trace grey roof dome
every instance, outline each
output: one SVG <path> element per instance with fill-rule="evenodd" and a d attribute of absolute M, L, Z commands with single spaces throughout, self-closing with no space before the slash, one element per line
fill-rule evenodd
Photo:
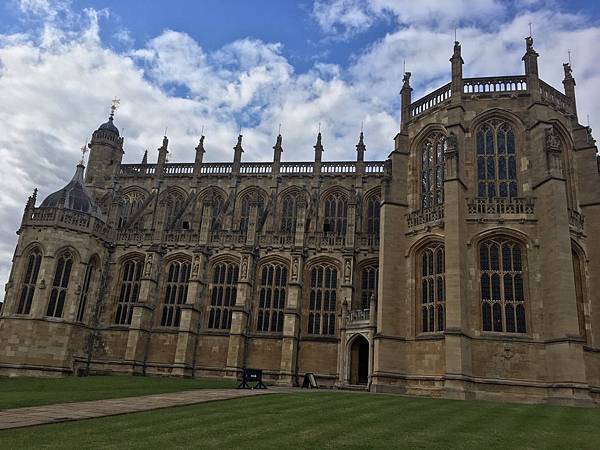
<path fill-rule="evenodd" d="M 102 124 L 98 129 L 99 130 L 107 130 L 112 132 L 119 136 L 119 132 L 118 128 L 114 125 L 113 120 L 113 118 L 112 113 L 107 122 Z"/>
<path fill-rule="evenodd" d="M 69 183 L 61 189 L 47 196 L 39 207 L 60 207 L 89 214 L 98 218 L 104 220 L 100 209 L 86 190 L 84 184 L 84 166 L 79 164 L 73 177 Z"/>

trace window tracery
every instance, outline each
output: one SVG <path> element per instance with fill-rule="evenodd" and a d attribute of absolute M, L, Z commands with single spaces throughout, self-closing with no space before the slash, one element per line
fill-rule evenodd
<path fill-rule="evenodd" d="M 71 253 L 67 251 L 62 254 L 58 259 L 56 265 L 50 297 L 46 314 L 46 316 L 53 317 L 62 317 L 66 295 L 70 278 L 73 261 L 73 257 Z"/>
<path fill-rule="evenodd" d="M 258 332 L 283 332 L 284 313 L 288 275 L 288 268 L 281 264 L 266 264 L 262 268 L 260 281 L 256 328 Z"/>
<path fill-rule="evenodd" d="M 324 215 L 323 230 L 325 233 L 329 233 L 337 235 L 345 235 L 347 227 L 348 203 L 346 196 L 340 193 L 332 193 L 327 196 L 324 201 Z"/>
<path fill-rule="evenodd" d="M 444 149 L 445 135 L 439 132 L 434 132 L 423 143 L 421 154 L 421 205 L 422 209 L 426 209 L 441 205 L 443 204 L 444 196 Z"/>
<path fill-rule="evenodd" d="M 186 302 L 191 268 L 190 262 L 184 261 L 172 261 L 167 268 L 167 277 L 165 291 L 163 301 L 163 306 L 161 320 L 161 326 L 168 327 L 178 327 L 180 323 L 181 313 L 181 305 Z"/>
<path fill-rule="evenodd" d="M 144 195 L 138 191 L 131 191 L 123 196 L 121 202 L 119 213 L 118 224 L 118 229 L 124 229 L 127 225 L 129 221 L 143 206 L 145 199 Z M 135 229 L 139 229 L 139 221 L 134 222 L 136 223 L 131 224 L 130 228 Z"/>
<path fill-rule="evenodd" d="M 482 313 L 482 331 L 488 331 L 514 333 L 526 333 L 525 298 L 523 271 L 523 253 L 522 246 L 518 243 L 509 239 L 501 238 L 497 238 L 484 241 L 480 245 L 480 274 Z"/>
<path fill-rule="evenodd" d="M 17 314 L 29 314 L 31 311 L 32 302 L 36 287 L 37 279 L 41 264 L 42 255 L 39 249 L 36 248 L 31 250 L 27 259 L 27 263 L 22 283 L 21 292 L 19 302 L 17 309 Z"/>
<path fill-rule="evenodd" d="M 211 287 L 211 299 L 208 317 L 208 328 L 215 329 L 223 329 L 227 330 L 231 327 L 232 309 L 236 302 L 237 290 L 237 284 L 239 276 L 239 265 L 235 263 L 217 263 L 213 269 L 213 277 Z"/>
<path fill-rule="evenodd" d="M 378 266 L 374 265 L 368 265 L 362 269 L 361 274 L 361 309 L 369 309 L 371 296 L 377 296 L 378 274 Z"/>
<path fill-rule="evenodd" d="M 309 310 L 308 333 L 315 335 L 335 335 L 336 306 L 337 294 L 337 269 L 331 265 L 319 265 L 312 268 L 311 272 L 310 287 Z"/>
<path fill-rule="evenodd" d="M 509 123 L 499 120 L 490 120 L 482 125 L 477 132 L 477 161 L 478 197 L 492 199 L 496 197 L 512 198 L 518 196 L 516 148 L 514 131 Z"/>
<path fill-rule="evenodd" d="M 123 264 L 121 276 L 121 282 L 115 318 L 115 324 L 122 325 L 127 325 L 131 324 L 133 305 L 138 301 L 141 281 L 141 277 L 144 263 L 141 259 L 132 259 Z"/>
<path fill-rule="evenodd" d="M 90 291 L 91 284 L 92 284 L 96 269 L 96 263 L 94 260 L 90 260 L 88 264 L 84 275 L 84 279 L 80 296 L 77 309 L 76 320 L 80 322 L 84 320 L 86 308 Z"/>
<path fill-rule="evenodd" d="M 445 330 L 445 257 L 443 244 L 438 243 L 429 246 L 422 250 L 420 260 L 421 266 L 420 297 L 421 332 L 437 332 Z"/>

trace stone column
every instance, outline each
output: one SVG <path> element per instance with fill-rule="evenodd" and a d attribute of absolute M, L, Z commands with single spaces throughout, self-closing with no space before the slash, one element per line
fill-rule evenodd
<path fill-rule="evenodd" d="M 466 252 L 466 231 L 464 219 L 466 215 L 466 187 L 462 180 L 462 171 L 459 159 L 464 140 L 462 128 L 458 126 L 451 126 L 445 145 L 444 213 L 446 296 L 445 305 L 446 309 L 445 340 L 446 377 L 445 386 L 446 395 L 452 398 L 465 398 L 465 389 L 463 375 L 471 373 L 471 355 L 470 342 L 465 336 L 469 330 L 469 308 L 472 301 L 467 294 L 467 285 L 468 277 L 465 258 Z M 462 108 L 454 108 L 449 115 L 452 119 L 452 124 L 459 124 L 463 113 Z"/>
<path fill-rule="evenodd" d="M 63 317 L 66 322 L 75 322 L 77 311 L 81 295 L 84 288 L 83 284 L 84 282 L 84 276 L 87 269 L 87 263 L 80 261 L 73 265 L 68 286 L 68 290 L 66 296 L 63 311 Z"/>
<path fill-rule="evenodd" d="M 588 395 L 586 388 L 587 384 L 583 351 L 584 339 L 580 337 L 574 276 L 572 262 L 572 253 L 567 202 L 566 183 L 560 164 L 560 157 L 556 158 L 556 153 L 560 151 L 560 141 L 553 128 L 548 128 L 546 124 L 540 123 L 531 131 L 531 140 L 532 148 L 541 149 L 541 153 L 546 155 L 547 162 L 546 167 L 542 167 L 540 181 L 533 186 L 533 191 L 536 198 L 536 215 L 539 221 L 539 254 L 541 283 L 539 283 L 543 314 L 543 324 L 528 323 L 528 332 L 536 325 L 546 343 L 546 359 L 547 381 L 555 383 L 572 384 L 568 387 L 556 387 L 548 394 L 558 400 Z"/>
<path fill-rule="evenodd" d="M 248 319 L 252 300 L 252 296 L 254 276 L 254 256 L 250 250 L 242 252 L 239 278 L 237 289 L 236 302 L 233 308 L 228 351 L 226 369 L 226 375 L 229 377 L 236 377 L 238 372 L 245 366 L 246 342 Z"/>
<path fill-rule="evenodd" d="M 174 359 L 174 366 L 173 375 L 186 376 L 190 376 L 192 372 L 194 360 L 194 354 L 196 350 L 201 318 L 201 314 L 206 296 L 207 280 L 207 276 L 206 272 L 208 259 L 208 251 L 204 248 L 199 248 L 194 251 L 191 274 L 185 304 L 181 306 L 181 316 L 176 351 Z"/>
<path fill-rule="evenodd" d="M 284 324 L 283 331 L 279 383 L 286 385 L 297 385 L 297 367 L 298 349 L 301 321 L 301 310 L 303 290 L 303 280 L 304 258 L 301 252 L 296 252 L 292 254 L 292 261 L 289 280 L 287 290 L 287 296 L 284 314 Z"/>
<path fill-rule="evenodd" d="M 347 331 L 346 333 L 348 317 L 351 306 L 348 300 L 344 299 L 341 307 L 340 322 L 339 329 L 340 327 L 340 341 L 338 349 L 338 379 L 336 384 L 339 386 L 343 386 L 349 384 L 349 380 L 347 366 L 348 362 L 347 353 L 348 355 L 347 340 Z"/>
<path fill-rule="evenodd" d="M 304 244 L 306 223 L 306 217 L 307 203 L 304 198 L 299 198 L 297 205 L 297 209 L 296 226 L 295 233 L 294 246 L 298 248 L 303 248 Z"/>
<path fill-rule="evenodd" d="M 355 241 L 356 215 L 356 193 L 353 189 L 353 196 L 348 203 L 348 208 L 347 227 L 345 237 L 345 243 L 344 247 L 348 249 L 353 249 Z"/>
<path fill-rule="evenodd" d="M 202 220 L 199 235 L 199 242 L 201 245 L 205 245 L 209 243 L 212 222 L 213 218 L 214 210 L 214 206 L 211 202 L 205 201 L 203 205 Z"/>
<path fill-rule="evenodd" d="M 127 346 L 124 360 L 132 365 L 131 369 L 133 373 L 143 373 L 145 370 L 145 360 L 147 348 L 149 342 L 153 313 L 158 300 L 158 282 L 161 264 L 161 253 L 159 247 L 153 246 L 147 250 L 143 273 L 140 285 L 140 292 L 138 302 L 133 305 L 132 321 L 129 327 Z"/>
<path fill-rule="evenodd" d="M 406 337 L 413 319 L 410 299 L 407 295 L 406 252 L 406 215 L 408 211 L 407 199 L 408 149 L 408 134 L 400 133 L 395 138 L 395 148 L 386 164 L 386 174 L 382 186 L 381 225 L 381 239 L 379 249 L 379 280 L 378 287 L 377 334 L 374 339 L 374 357 L 371 390 L 376 392 L 385 390 L 386 381 L 386 373 L 403 371 L 398 355 L 404 350 L 401 340 Z"/>
<path fill-rule="evenodd" d="M 340 330 L 340 342 L 338 348 L 338 363 L 337 367 L 338 375 L 338 383 L 343 383 L 347 381 L 345 378 L 346 370 L 346 331 L 345 333 L 346 321 L 344 315 L 344 309 L 348 310 L 352 308 L 353 290 L 353 282 L 354 260 L 353 252 L 344 252 L 342 271 L 340 275 L 339 299 L 342 303 L 340 309 L 336 308 L 336 312 L 341 311 L 337 316 L 339 319 L 336 325 Z"/>

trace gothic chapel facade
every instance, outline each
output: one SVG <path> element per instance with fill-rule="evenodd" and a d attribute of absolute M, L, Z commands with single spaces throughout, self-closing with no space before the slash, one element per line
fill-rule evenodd
<path fill-rule="evenodd" d="M 356 161 L 324 162 L 320 133 L 314 148 L 314 162 L 282 162 L 282 136 L 276 139 L 273 162 L 242 162 L 242 136 L 234 148 L 233 163 L 205 163 L 202 136 L 193 163 L 167 163 L 168 139 L 159 149 L 157 163 L 123 164 L 123 140 L 111 117 L 93 133 L 87 170 L 80 164 L 70 183 L 38 204 L 35 193 L 26 203 L 0 321 L 0 374 L 46 376 L 109 372 L 200 377 L 237 377 L 243 367 L 262 369 L 269 381 L 294 386 L 305 373 L 313 372 L 320 384 L 340 387 L 358 385 L 375 392 L 390 391 L 456 398 L 485 398 L 580 404 L 600 403 L 600 240 L 593 239 L 600 233 L 600 169 L 590 128 L 578 124 L 574 81 L 569 63 L 564 65 L 564 94 L 540 79 L 532 38 L 527 38 L 524 75 L 463 78 L 460 44 L 455 42 L 450 82 L 418 100 L 411 99 L 410 72 L 405 74 L 401 97 L 401 127 L 387 161 L 366 161 L 362 132 L 356 150 Z"/>

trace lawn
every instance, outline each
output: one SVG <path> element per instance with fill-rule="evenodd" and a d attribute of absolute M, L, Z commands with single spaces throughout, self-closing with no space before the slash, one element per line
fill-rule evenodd
<path fill-rule="evenodd" d="M 41 426 L 0 432 L 2 448 L 113 448 L 117 449 L 214 448 L 255 448 L 266 449 L 329 448 L 486 449 L 600 449 L 600 409 L 592 409 L 428 399 L 372 394 L 332 392 L 299 392 L 229 400 L 91 420 Z"/>
<path fill-rule="evenodd" d="M 27 378 L 12 378 L 0 377 L 0 410 L 4 409 L 60 403 L 125 397 L 172 392 L 185 390 L 209 388 L 228 388 L 237 386 L 236 381 L 222 380 L 204 380 L 158 377 L 118 376 L 95 376 L 82 378 L 72 377 L 53 379 Z"/>

